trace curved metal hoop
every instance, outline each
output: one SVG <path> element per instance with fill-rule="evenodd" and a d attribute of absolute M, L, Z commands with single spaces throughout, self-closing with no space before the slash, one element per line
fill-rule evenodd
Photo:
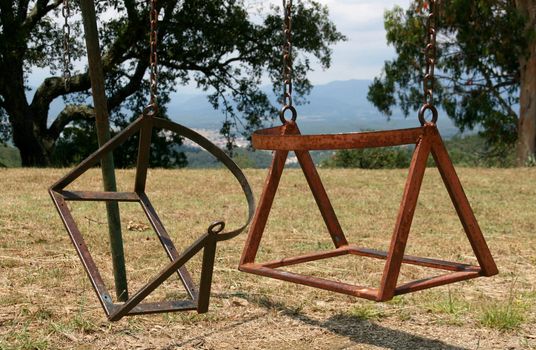
<path fill-rule="evenodd" d="M 255 200 L 250 186 L 243 172 L 227 154 L 210 141 L 198 133 L 182 125 L 160 118 L 154 118 L 154 127 L 170 130 L 194 142 L 211 154 L 227 168 L 234 176 L 240 184 L 246 198 L 248 205 L 248 217 L 244 225 L 234 230 L 222 233 L 225 226 L 224 221 L 217 221 L 209 226 L 208 232 L 212 232 L 217 233 L 217 241 L 224 241 L 235 237 L 245 230 L 251 221 L 255 211 Z"/>

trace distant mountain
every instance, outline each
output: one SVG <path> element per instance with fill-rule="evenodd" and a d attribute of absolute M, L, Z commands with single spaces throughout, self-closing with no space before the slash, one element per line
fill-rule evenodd
<path fill-rule="evenodd" d="M 369 80 L 349 80 L 345 81 L 335 81 L 314 87 L 310 95 L 306 97 L 309 103 L 297 107 L 300 128 L 303 133 L 335 133 L 368 130 L 381 130 L 414 127 L 419 126 L 416 114 L 405 119 L 400 111 L 395 111 L 389 120 L 376 109 L 367 99 L 368 87 L 372 82 Z M 171 118 L 180 123 L 196 129 L 219 130 L 223 119 L 222 112 L 213 109 L 207 99 L 207 94 L 176 94 L 171 95 L 171 101 L 168 106 L 168 111 Z M 446 115 L 440 112 L 438 125 L 443 135 L 448 138 L 459 133 L 457 129 Z M 51 106 L 50 112 L 53 117 L 63 109 L 62 99 L 56 99 Z M 276 100 L 270 87 L 266 86 L 262 89 L 267 92 L 272 101 Z M 279 119 L 275 119 L 273 123 L 279 123 Z"/>
<path fill-rule="evenodd" d="M 328 133 L 347 132 L 365 130 L 381 130 L 414 127 L 419 125 L 416 115 L 406 119 L 400 112 L 395 112 L 389 120 L 376 109 L 367 99 L 368 87 L 372 82 L 368 80 L 349 80 L 345 81 L 334 81 L 327 84 L 315 86 L 309 96 L 307 96 L 308 104 L 297 106 L 300 129 L 305 133 Z M 223 118 L 221 112 L 213 109 L 205 95 L 177 95 L 171 97 L 171 102 L 168 106 L 169 115 L 176 121 L 193 128 L 214 129 L 219 129 Z M 450 137 L 460 132 L 443 113 L 443 117 L 439 119 L 438 125 L 444 137 Z M 264 88 L 274 102 L 275 99 L 269 86 Z M 275 123 L 279 123 L 276 118 Z"/>

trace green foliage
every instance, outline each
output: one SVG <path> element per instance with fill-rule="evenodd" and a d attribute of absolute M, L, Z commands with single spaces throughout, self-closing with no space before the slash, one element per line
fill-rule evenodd
<path fill-rule="evenodd" d="M 406 147 L 387 147 L 385 148 L 376 148 L 364 149 L 344 150 L 338 151 L 329 159 L 323 162 L 321 166 L 328 167 L 355 168 L 373 169 L 390 168 L 408 168 L 411 158 L 411 150 Z"/>
<path fill-rule="evenodd" d="M 65 128 L 63 133 L 57 143 L 52 159 L 53 165 L 63 167 L 69 167 L 77 164 L 94 152 L 98 147 L 95 125 L 92 121 L 79 121 Z M 173 168 L 179 168 L 187 166 L 187 159 L 183 152 L 178 151 L 183 142 L 180 137 L 173 133 L 161 132 L 153 129 L 150 159 L 150 167 Z M 129 168 L 136 165 L 138 150 L 139 132 L 129 138 L 124 143 L 114 150 L 114 163 L 117 168 Z M 118 132 L 112 132 L 113 137 Z"/>
<path fill-rule="evenodd" d="M 524 308 L 513 303 L 503 304 L 502 303 L 488 305 L 484 310 L 480 319 L 480 323 L 484 326 L 502 331 L 509 331 L 517 329 L 522 325 L 525 320 L 525 312 Z"/>
<path fill-rule="evenodd" d="M 526 318 L 526 313 L 527 305 L 521 300 L 516 298 L 516 287 L 517 277 L 511 282 L 508 299 L 502 302 L 491 303 L 484 306 L 480 319 L 480 323 L 484 326 L 502 331 L 511 331 L 517 329 L 522 325 Z"/>
<path fill-rule="evenodd" d="M 470 310 L 470 303 L 466 300 L 464 296 L 453 294 L 450 287 L 446 296 L 442 293 L 439 294 L 437 299 L 432 297 L 428 307 L 430 312 L 436 315 L 443 315 L 438 320 L 439 322 L 451 325 L 456 325 L 460 326 L 464 324 L 464 317 Z"/>
<path fill-rule="evenodd" d="M 28 329 L 28 325 L 24 323 L 19 330 L 8 335 L 10 339 L 9 338 L 9 343 L 5 344 L 0 339 L 0 349 L 3 350 L 45 350 L 50 348 L 47 340 L 44 336 L 40 336 L 40 334 L 36 334 L 32 331 Z"/>
<path fill-rule="evenodd" d="M 506 147 L 498 147 L 490 146 L 482 136 L 478 135 L 470 135 L 464 137 L 456 136 L 449 140 L 445 141 L 449 154 L 454 164 L 458 166 L 477 167 L 511 167 L 515 166 L 515 150 L 513 145 Z"/>
<path fill-rule="evenodd" d="M 86 158 L 98 148 L 97 136 L 94 122 L 79 121 L 73 123 L 65 128 L 61 136 L 56 143 L 56 146 L 53 155 L 52 163 L 54 166 L 65 167 L 70 167 L 79 163 Z"/>
<path fill-rule="evenodd" d="M 241 133 L 249 136 L 250 132 L 276 116 L 277 110 L 261 87 L 261 83 L 267 76 L 272 82 L 276 92 L 282 91 L 281 73 L 282 7 L 267 6 L 258 11 L 250 8 L 259 4 L 250 4 L 241 0 L 224 0 L 188 1 L 169 0 L 159 2 L 159 101 L 163 107 L 177 85 L 192 84 L 205 91 L 210 91 L 209 100 L 213 107 L 222 111 L 222 131 L 231 147 L 235 138 Z M 40 1 L 21 1 L 3 6 L 0 18 L 0 69 L 4 74 L 0 75 L 0 137 L 6 138 L 12 135 L 14 143 L 21 151 L 24 165 L 48 165 L 57 141 L 66 126 L 91 116 L 90 112 L 66 108 L 57 116 L 49 116 L 50 104 L 58 98 L 64 98 L 70 105 L 83 105 L 88 100 L 90 84 L 86 70 L 74 72 L 68 87 L 59 75 L 62 69 L 62 25 L 56 17 L 61 15 L 61 1 L 44 0 Z M 106 88 L 113 127 L 119 128 L 146 105 L 149 87 L 145 74 L 149 65 L 148 39 L 149 9 L 146 1 L 127 1 L 106 0 L 96 2 L 96 10 L 99 20 Z M 298 104 L 312 88 L 307 76 L 311 69 L 311 59 L 317 59 L 325 69 L 331 64 L 331 46 L 345 38 L 330 20 L 327 7 L 311 0 L 295 2 L 294 21 L 294 99 Z M 71 20 L 72 33 L 71 50 L 73 59 L 84 59 L 84 41 L 80 16 L 73 16 Z M 50 75 L 36 90 L 31 102 L 26 96 L 29 73 L 35 67 L 50 68 Z M 86 138 L 71 129 L 64 138 Z M 73 11 L 79 14 L 78 4 L 73 1 Z M 89 124 L 79 123 L 74 126 L 87 128 Z M 69 156 L 69 163 L 79 155 Z M 59 145 L 65 151 L 69 150 L 63 145 Z"/>
<path fill-rule="evenodd" d="M 241 168 L 268 168 L 272 160 L 272 156 L 270 152 L 260 151 L 252 151 L 242 148 L 234 148 L 232 158 Z M 219 162 L 209 153 L 201 149 L 186 147 L 182 147 L 181 150 L 186 156 L 189 168 L 221 168 L 223 165 Z"/>
<path fill-rule="evenodd" d="M 530 167 L 536 167 L 536 155 L 530 155 L 526 162 L 525 166 Z"/>
<path fill-rule="evenodd" d="M 475 134 L 466 136 L 456 136 L 451 139 L 445 141 L 445 145 L 449 153 L 451 159 L 456 166 L 475 167 L 513 167 L 515 164 L 515 150 L 513 146 L 500 148 L 490 146 L 484 138 L 480 135 Z M 383 168 L 408 168 L 414 147 L 386 147 L 382 148 L 337 151 L 329 158 L 321 162 L 321 166 L 328 167 L 376 169 Z M 433 158 L 429 157 L 429 166 L 433 166 Z"/>
<path fill-rule="evenodd" d="M 352 307 L 349 311 L 350 315 L 357 318 L 361 320 L 366 320 L 377 321 L 385 317 L 385 313 L 381 310 L 375 305 L 367 304 L 362 305 L 357 305 Z"/>
<path fill-rule="evenodd" d="M 517 138 L 517 114 L 513 107 L 519 102 L 520 76 L 520 58 L 527 53 L 528 42 L 533 39 L 533 33 L 525 30 L 525 19 L 517 10 L 513 1 L 497 0 L 456 0 L 439 2 L 438 15 L 438 59 L 436 65 L 436 101 L 461 130 L 472 129 L 480 125 L 482 129 L 481 134 L 489 144 L 501 152 L 514 144 Z M 394 46 L 398 55 L 394 60 L 386 62 L 381 76 L 375 78 L 369 90 L 368 99 L 382 112 L 390 117 L 393 106 L 398 105 L 406 115 L 420 107 L 423 99 L 422 85 L 424 65 L 423 51 L 425 39 L 425 16 L 420 11 L 422 1 L 414 1 L 407 10 L 397 7 L 385 13 L 385 25 L 388 43 Z"/>
<path fill-rule="evenodd" d="M 239 167 L 244 168 L 258 168 L 256 160 L 253 156 L 255 155 L 254 152 L 246 152 L 248 151 L 242 149 L 238 152 L 233 152 L 233 160 Z"/>
<path fill-rule="evenodd" d="M 15 167 L 19 167 L 21 164 L 20 156 L 18 151 L 17 149 L 12 147 L 2 146 L 0 144 L 0 167 L 6 167 L 10 168 Z"/>

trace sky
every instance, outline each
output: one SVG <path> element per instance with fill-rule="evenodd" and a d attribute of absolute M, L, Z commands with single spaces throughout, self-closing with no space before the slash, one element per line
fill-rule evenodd
<path fill-rule="evenodd" d="M 332 81 L 356 79 L 371 79 L 379 75 L 385 61 L 394 57 L 394 49 L 387 46 L 383 21 L 383 16 L 386 9 L 391 9 L 396 5 L 407 8 L 411 0 L 315 0 L 328 6 L 331 20 L 335 23 L 339 31 L 346 35 L 348 40 L 333 46 L 332 66 L 324 72 L 318 64 L 313 65 L 314 70 L 309 77 L 314 85 L 324 84 Z M 48 74 L 48 70 L 37 69 L 30 77 L 30 85 L 34 86 L 40 84 L 43 78 Z M 282 0 L 249 0 L 252 8 L 267 7 L 271 4 L 281 5 Z M 194 86 L 179 88 L 179 92 L 196 93 Z"/>
<path fill-rule="evenodd" d="M 387 46 L 385 38 L 386 34 L 383 23 L 384 10 L 391 9 L 396 5 L 407 8 L 411 0 L 315 0 L 328 6 L 331 18 L 340 32 L 347 36 L 348 40 L 333 47 L 333 59 L 331 67 L 324 72 L 318 65 L 310 77 L 313 84 L 322 84 L 336 80 L 363 79 L 371 79 L 380 74 L 384 61 L 394 57 L 394 49 Z M 270 0 L 269 2 L 277 5 L 281 4 L 281 0 L 276 1 Z"/>
<path fill-rule="evenodd" d="M 385 10 L 391 9 L 396 5 L 407 8 L 412 0 L 314 0 L 328 6 L 331 20 L 336 24 L 338 30 L 347 37 L 347 41 L 338 44 L 332 47 L 333 51 L 331 67 L 324 71 L 319 64 L 313 64 L 314 71 L 308 75 L 314 86 L 340 80 L 362 79 L 371 80 L 380 74 L 385 61 L 395 57 L 395 50 L 387 45 L 383 18 Z M 252 13 L 267 8 L 271 5 L 281 5 L 283 0 L 249 0 Z M 196 93 L 195 85 L 180 87 L 176 90 L 178 94 L 187 94 Z"/>

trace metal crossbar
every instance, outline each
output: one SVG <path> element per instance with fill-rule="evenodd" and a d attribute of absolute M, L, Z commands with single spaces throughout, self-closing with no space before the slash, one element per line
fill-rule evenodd
<path fill-rule="evenodd" d="M 398 295 L 482 276 L 492 276 L 498 273 L 497 268 L 435 124 L 427 123 L 420 128 L 373 132 L 326 135 L 301 135 L 296 122 L 291 120 L 279 127 L 261 130 L 253 134 L 252 142 L 255 148 L 275 151 L 267 179 L 248 236 L 239 267 L 242 271 L 377 301 L 387 301 Z M 351 149 L 395 146 L 415 143 L 415 148 L 409 169 L 409 173 L 389 249 L 386 253 L 349 244 L 344 234 L 326 191 L 310 155 L 310 150 L 343 149 Z M 318 206 L 329 233 L 335 246 L 334 250 L 320 252 L 274 261 L 259 263 L 255 260 L 289 151 L 294 151 Z M 432 154 L 479 264 L 476 266 L 427 258 L 408 256 L 404 254 L 428 158 Z M 316 277 L 303 275 L 282 270 L 282 267 L 339 256 L 349 254 L 386 260 L 379 289 L 357 286 Z M 423 279 L 397 286 L 400 270 L 403 263 L 450 271 L 450 273 Z"/>
<path fill-rule="evenodd" d="M 248 182 L 240 168 L 221 150 L 207 139 L 190 129 L 170 121 L 152 116 L 143 115 L 53 185 L 49 190 L 53 201 L 67 230 L 101 304 L 109 320 L 116 321 L 125 316 L 176 311 L 195 310 L 200 313 L 208 312 L 212 276 L 217 242 L 230 239 L 241 233 L 248 225 L 254 213 L 255 202 Z M 245 225 L 231 231 L 225 231 L 225 224 L 222 220 L 212 223 L 204 234 L 181 253 L 177 250 L 145 191 L 152 133 L 154 128 L 168 130 L 193 141 L 213 155 L 226 166 L 239 182 L 248 203 L 248 215 Z M 170 260 L 169 264 L 164 268 L 142 288 L 123 303 L 114 303 L 76 223 L 67 204 L 70 201 L 135 202 L 139 203 L 157 235 Z M 69 191 L 64 189 L 88 170 L 99 163 L 104 157 L 136 133 L 140 133 L 140 138 L 134 192 Z M 145 298 L 172 275 L 177 273 L 192 300 L 167 301 L 155 303 L 141 303 Z M 184 264 L 200 251 L 204 251 L 199 289 L 194 282 Z"/>

